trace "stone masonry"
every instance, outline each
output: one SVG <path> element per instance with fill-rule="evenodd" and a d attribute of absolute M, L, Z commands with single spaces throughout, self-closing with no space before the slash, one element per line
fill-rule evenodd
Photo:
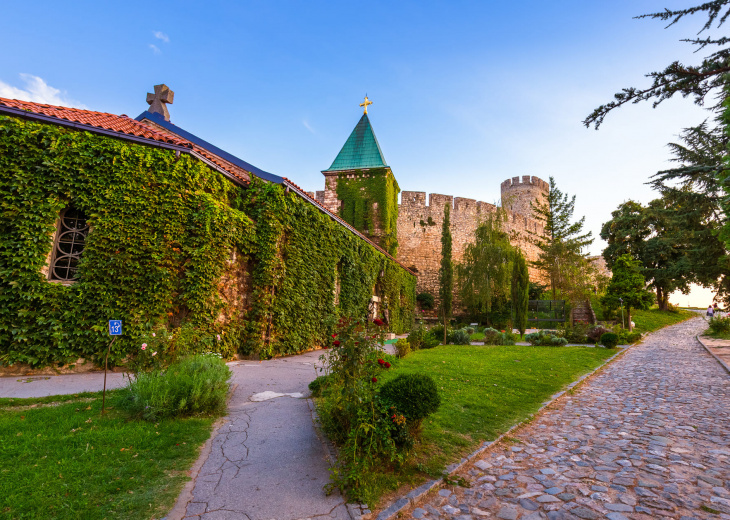
<path fill-rule="evenodd" d="M 427 206 L 425 192 L 404 191 L 401 195 L 397 229 L 399 245 L 397 258 L 405 265 L 414 268 L 418 275 L 417 292 L 427 292 L 438 295 L 438 274 L 441 258 L 441 231 L 446 203 L 451 205 L 450 215 L 454 262 L 460 262 L 467 245 L 473 242 L 476 229 L 481 222 L 497 211 L 497 205 L 471 199 L 431 193 Z M 542 224 L 533 218 L 530 203 L 536 204 L 549 190 L 548 184 L 536 177 L 523 176 L 521 180 L 516 177 L 501 184 L 502 203 L 508 217 L 503 227 L 510 235 L 513 244 L 520 248 L 528 260 L 536 260 L 538 250 L 527 240 L 529 232 L 542 233 Z M 538 280 L 538 273 L 530 268 L 530 279 Z"/>
<path fill-rule="evenodd" d="M 398 210 L 397 233 L 399 243 L 397 257 L 399 261 L 418 274 L 417 292 L 428 292 L 437 297 L 438 291 L 438 274 L 441 258 L 441 232 L 445 205 L 450 203 L 451 211 L 450 215 L 454 262 L 460 262 L 467 245 L 473 242 L 476 229 L 487 217 L 497 211 L 497 205 L 472 199 L 440 194 L 430 194 L 427 205 L 425 192 L 403 191 Z M 529 233 L 542 233 L 542 223 L 533 218 L 531 205 L 543 200 L 549 190 L 549 184 L 537 177 L 523 176 L 504 181 L 501 185 L 501 198 L 507 217 L 504 227 L 511 237 L 512 243 L 520 249 L 528 260 L 535 260 L 538 253 L 535 246 L 528 241 Z M 325 172 L 325 190 L 316 192 L 316 199 L 331 211 L 338 213 L 340 206 L 336 191 L 338 175 L 354 176 L 366 174 L 366 170 L 358 172 Z M 540 279 L 539 274 L 530 267 L 530 278 L 535 281 Z"/>

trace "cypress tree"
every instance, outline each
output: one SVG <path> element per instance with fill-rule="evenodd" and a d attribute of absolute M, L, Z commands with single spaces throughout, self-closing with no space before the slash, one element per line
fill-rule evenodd
<path fill-rule="evenodd" d="M 444 345 L 446 343 L 447 326 L 452 313 L 453 291 L 452 239 L 450 229 L 450 203 L 446 203 L 444 210 L 444 218 L 442 226 L 442 232 L 441 243 L 442 247 L 441 258 L 441 266 L 439 272 L 439 295 L 441 302 L 441 311 L 444 321 Z"/>
<path fill-rule="evenodd" d="M 514 325 L 520 332 L 520 334 L 524 334 L 526 329 L 528 304 L 529 298 L 529 277 L 526 260 L 523 255 L 517 252 L 514 259 L 512 272 L 511 289 L 512 303 L 514 314 Z"/>

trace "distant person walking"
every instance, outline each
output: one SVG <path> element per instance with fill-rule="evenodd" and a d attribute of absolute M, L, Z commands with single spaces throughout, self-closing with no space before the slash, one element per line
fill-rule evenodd
<path fill-rule="evenodd" d="M 712 305 L 709 305 L 706 313 L 707 317 L 712 318 L 714 315 L 714 310 Z"/>

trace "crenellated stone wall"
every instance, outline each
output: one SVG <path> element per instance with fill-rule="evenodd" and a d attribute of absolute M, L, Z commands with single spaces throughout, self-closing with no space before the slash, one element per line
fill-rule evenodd
<path fill-rule="evenodd" d="M 461 261 L 467 245 L 473 242 L 477 226 L 499 208 L 494 204 L 465 198 L 433 193 L 428 196 L 425 192 L 403 191 L 398 209 L 397 230 L 398 248 L 397 259 L 417 273 L 417 292 L 428 292 L 438 298 L 438 275 L 441 258 L 441 231 L 446 203 L 451 206 L 450 222 L 454 264 Z M 524 176 L 512 178 L 501 183 L 501 201 L 506 213 L 505 230 L 509 233 L 512 243 L 520 249 L 528 261 L 537 259 L 538 250 L 528 239 L 530 232 L 539 234 L 543 232 L 542 223 L 532 217 L 532 205 L 542 201 L 549 191 L 549 184 L 538 177 Z M 331 211 L 339 214 L 341 203 L 337 196 L 337 176 L 343 173 L 323 172 L 325 176 L 325 191 L 316 191 L 316 199 Z M 531 281 L 541 281 L 540 273 L 529 267 Z"/>
<path fill-rule="evenodd" d="M 453 258 L 454 263 L 461 261 L 467 244 L 473 243 L 476 229 L 481 222 L 497 211 L 497 205 L 477 200 L 438 194 L 430 194 L 426 205 L 426 192 L 403 191 L 401 195 L 397 228 L 399 245 L 398 260 L 418 273 L 417 292 L 428 292 L 437 297 L 438 291 L 438 275 L 441 258 L 441 231 L 444 215 L 444 208 L 447 203 L 451 206 L 450 225 L 452 236 Z M 513 244 L 520 248 L 528 260 L 536 260 L 537 254 L 536 247 L 527 240 L 529 230 L 538 234 L 542 232 L 542 224 L 533 218 L 530 211 L 527 215 L 506 210 L 505 230 L 509 233 Z M 522 201 L 513 195 L 513 207 L 530 208 L 529 201 Z M 532 191 L 514 192 L 521 197 L 544 196 L 543 190 L 536 194 Z M 530 267 L 530 279 L 539 280 L 539 274 Z"/>

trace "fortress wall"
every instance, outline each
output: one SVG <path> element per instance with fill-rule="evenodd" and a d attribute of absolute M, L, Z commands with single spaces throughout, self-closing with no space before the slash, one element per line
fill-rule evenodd
<path fill-rule="evenodd" d="M 397 258 L 408 267 L 414 266 L 418 273 L 417 292 L 428 292 L 437 297 L 438 291 L 438 274 L 441 258 L 441 231 L 444 215 L 444 207 L 447 203 L 451 206 L 450 218 L 453 258 L 454 264 L 461 261 L 467 244 L 473 242 L 476 229 L 481 222 L 497 211 L 497 207 L 493 204 L 476 200 L 439 194 L 430 194 L 428 206 L 426 202 L 426 192 L 403 191 L 401 195 L 397 229 L 399 246 Z M 527 241 L 528 230 L 539 233 L 543 230 L 541 224 L 530 216 L 508 210 L 504 228 L 510 235 L 512 243 L 521 249 L 528 260 L 534 260 L 537 255 L 536 247 Z M 530 269 L 530 279 L 535 280 L 539 279 L 538 273 Z M 519 193 L 523 196 L 531 196 L 532 192 L 526 190 Z M 524 204 L 512 206 L 529 208 L 529 200 Z"/>

